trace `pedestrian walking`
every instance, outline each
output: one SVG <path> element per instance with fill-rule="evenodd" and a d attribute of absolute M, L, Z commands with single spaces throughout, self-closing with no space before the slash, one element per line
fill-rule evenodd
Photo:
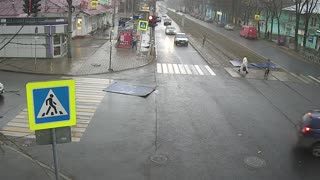
<path fill-rule="evenodd" d="M 271 66 L 271 62 L 269 58 L 266 63 L 266 67 L 264 75 L 264 79 L 267 80 L 268 80 L 268 77 L 270 72 Z"/>
<path fill-rule="evenodd" d="M 248 73 L 248 61 L 246 56 L 244 56 L 243 61 L 239 69 L 238 68 L 238 72 L 246 72 L 247 75 Z"/>
<path fill-rule="evenodd" d="M 133 37 L 132 42 L 132 50 L 134 47 L 136 51 L 137 49 L 137 41 L 136 37 Z"/>
<path fill-rule="evenodd" d="M 204 34 L 203 39 L 202 45 L 204 46 L 206 41 L 206 36 Z"/>

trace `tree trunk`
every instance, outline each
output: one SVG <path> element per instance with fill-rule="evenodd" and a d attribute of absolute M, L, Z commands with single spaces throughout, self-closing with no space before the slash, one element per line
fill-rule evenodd
<path fill-rule="evenodd" d="M 278 15 L 277 17 L 278 29 L 277 27 L 278 31 L 278 45 L 280 42 L 280 18 Z"/>
<path fill-rule="evenodd" d="M 274 16 L 275 15 L 272 15 L 271 20 L 271 26 L 270 33 L 269 40 L 272 40 L 273 30 Z"/>
<path fill-rule="evenodd" d="M 308 32 L 307 32 L 309 24 L 310 14 L 306 14 L 305 17 L 306 15 L 305 19 L 306 17 L 305 22 L 306 23 L 305 26 L 304 31 L 303 44 L 303 48 L 306 48 L 306 41 Z"/>
<path fill-rule="evenodd" d="M 265 28 L 265 39 L 269 38 L 267 36 L 268 32 L 267 34 L 268 30 L 268 24 L 269 16 L 266 17 Z"/>
<path fill-rule="evenodd" d="M 295 51 L 298 51 L 298 34 L 299 26 L 300 14 L 298 13 L 296 13 L 296 20 L 295 35 Z"/>

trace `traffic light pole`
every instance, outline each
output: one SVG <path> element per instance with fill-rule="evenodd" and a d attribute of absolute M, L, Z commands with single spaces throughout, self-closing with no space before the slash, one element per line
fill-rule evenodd
<path fill-rule="evenodd" d="M 71 49 L 72 33 L 71 26 L 72 28 L 72 0 L 67 0 L 68 6 L 68 25 L 67 29 L 68 33 L 67 51 L 67 56 L 68 58 L 72 58 Z"/>

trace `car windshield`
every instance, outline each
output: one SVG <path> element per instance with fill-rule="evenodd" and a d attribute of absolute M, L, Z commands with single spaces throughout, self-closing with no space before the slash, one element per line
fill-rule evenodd
<path fill-rule="evenodd" d="M 172 27 L 167 27 L 167 29 L 172 30 L 176 29 L 175 28 L 175 27 L 170 26 Z"/>
<path fill-rule="evenodd" d="M 184 34 L 177 34 L 176 37 L 179 38 L 186 38 L 186 35 Z"/>

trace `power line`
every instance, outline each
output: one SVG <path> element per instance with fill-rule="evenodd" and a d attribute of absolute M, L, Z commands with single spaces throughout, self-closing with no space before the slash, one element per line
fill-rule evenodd
<path fill-rule="evenodd" d="M 11 37 L 11 39 L 0 48 L 0 51 L 6 47 L 14 38 L 18 35 L 24 26 L 25 25 L 22 25 L 18 32 L 14 35 Z"/>

